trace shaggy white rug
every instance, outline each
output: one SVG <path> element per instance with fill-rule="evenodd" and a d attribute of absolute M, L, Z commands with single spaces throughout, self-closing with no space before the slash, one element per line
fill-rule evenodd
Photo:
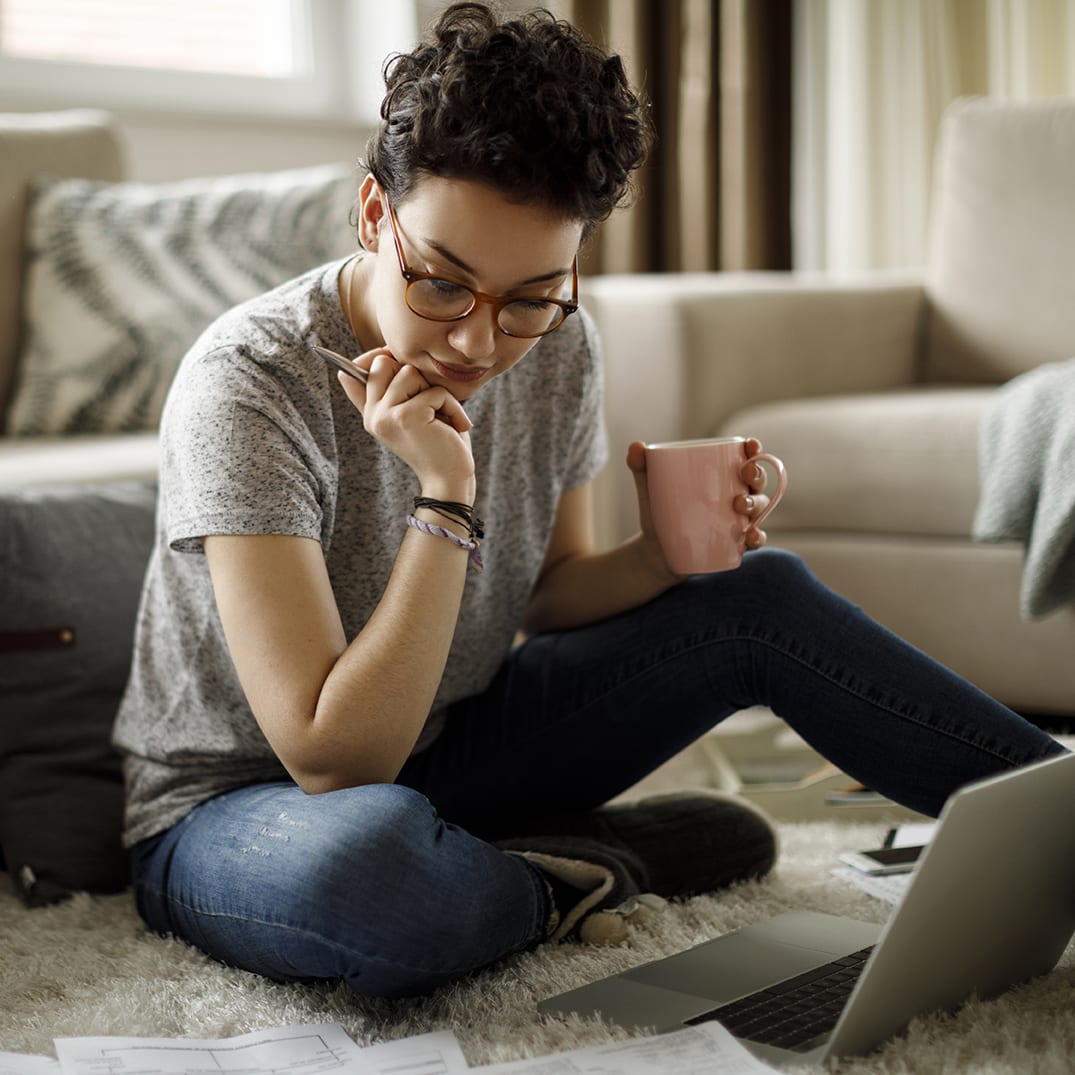
<path fill-rule="evenodd" d="M 446 1028 L 454 1029 L 471 1066 L 623 1039 L 628 1034 L 592 1021 L 567 1022 L 539 1017 L 534 1004 L 541 998 L 629 966 L 680 950 L 720 933 L 789 909 L 813 909 L 882 922 L 890 908 L 830 874 L 841 850 L 875 845 L 887 827 L 880 823 L 803 822 L 779 825 L 782 847 L 778 868 L 766 881 L 672 905 L 622 948 L 599 949 L 575 945 L 549 946 L 515 958 L 424 999 L 390 1002 L 362 1000 L 339 985 L 282 986 L 215 964 L 184 945 L 149 934 L 138 921 L 130 895 L 101 898 L 82 896 L 55 908 L 26 911 L 0 875 L 0 1050 L 54 1056 L 53 1037 L 102 1035 L 221 1038 L 268 1027 L 300 1023 L 339 1022 L 360 1045 Z M 956 1014 L 918 1019 L 905 1035 L 874 1055 L 840 1065 L 841 1075 L 1058 1075 L 1075 1071 L 1075 946 L 1069 947 L 1057 971 L 989 1003 L 972 1002 Z"/>

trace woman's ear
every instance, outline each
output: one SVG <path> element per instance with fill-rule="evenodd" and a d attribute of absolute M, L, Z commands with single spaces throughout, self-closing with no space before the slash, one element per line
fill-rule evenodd
<path fill-rule="evenodd" d="M 367 174 L 359 188 L 357 211 L 357 236 L 363 248 L 371 252 L 376 252 L 378 248 L 380 233 L 385 211 L 384 195 L 381 187 L 371 174 Z"/>

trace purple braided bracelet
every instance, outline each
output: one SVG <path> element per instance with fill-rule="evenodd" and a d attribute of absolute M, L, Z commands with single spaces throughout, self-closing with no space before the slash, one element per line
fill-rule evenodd
<path fill-rule="evenodd" d="M 449 540 L 458 547 L 467 551 L 470 565 L 476 572 L 480 573 L 483 567 L 478 540 L 469 541 L 461 538 L 449 530 L 438 525 L 425 522 L 412 514 L 408 514 L 405 519 L 408 525 L 420 531 L 433 536 L 445 538 Z"/>

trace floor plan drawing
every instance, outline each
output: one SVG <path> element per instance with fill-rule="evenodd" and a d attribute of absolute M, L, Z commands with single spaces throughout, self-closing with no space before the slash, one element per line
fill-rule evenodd
<path fill-rule="evenodd" d="M 57 1055 L 65 1075 L 318 1075 L 335 1072 L 364 1072 L 368 1069 L 361 1056 L 362 1051 L 336 1023 L 270 1029 L 223 1040 L 93 1038 L 55 1039 Z"/>

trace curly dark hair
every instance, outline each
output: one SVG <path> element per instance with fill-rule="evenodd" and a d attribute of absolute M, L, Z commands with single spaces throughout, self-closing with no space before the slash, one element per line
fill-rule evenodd
<path fill-rule="evenodd" d="M 570 219 L 583 220 L 587 232 L 631 194 L 631 174 L 645 158 L 651 134 L 646 110 L 629 85 L 619 56 L 605 54 L 571 25 L 540 9 L 502 21 L 483 3 L 456 3 L 445 10 L 434 26 L 432 40 L 409 53 L 391 56 L 384 67 L 386 93 L 381 106 L 382 123 L 367 145 L 366 166 L 395 203 L 402 201 L 418 180 L 427 175 L 482 180 L 514 201 L 544 205 Z"/>

